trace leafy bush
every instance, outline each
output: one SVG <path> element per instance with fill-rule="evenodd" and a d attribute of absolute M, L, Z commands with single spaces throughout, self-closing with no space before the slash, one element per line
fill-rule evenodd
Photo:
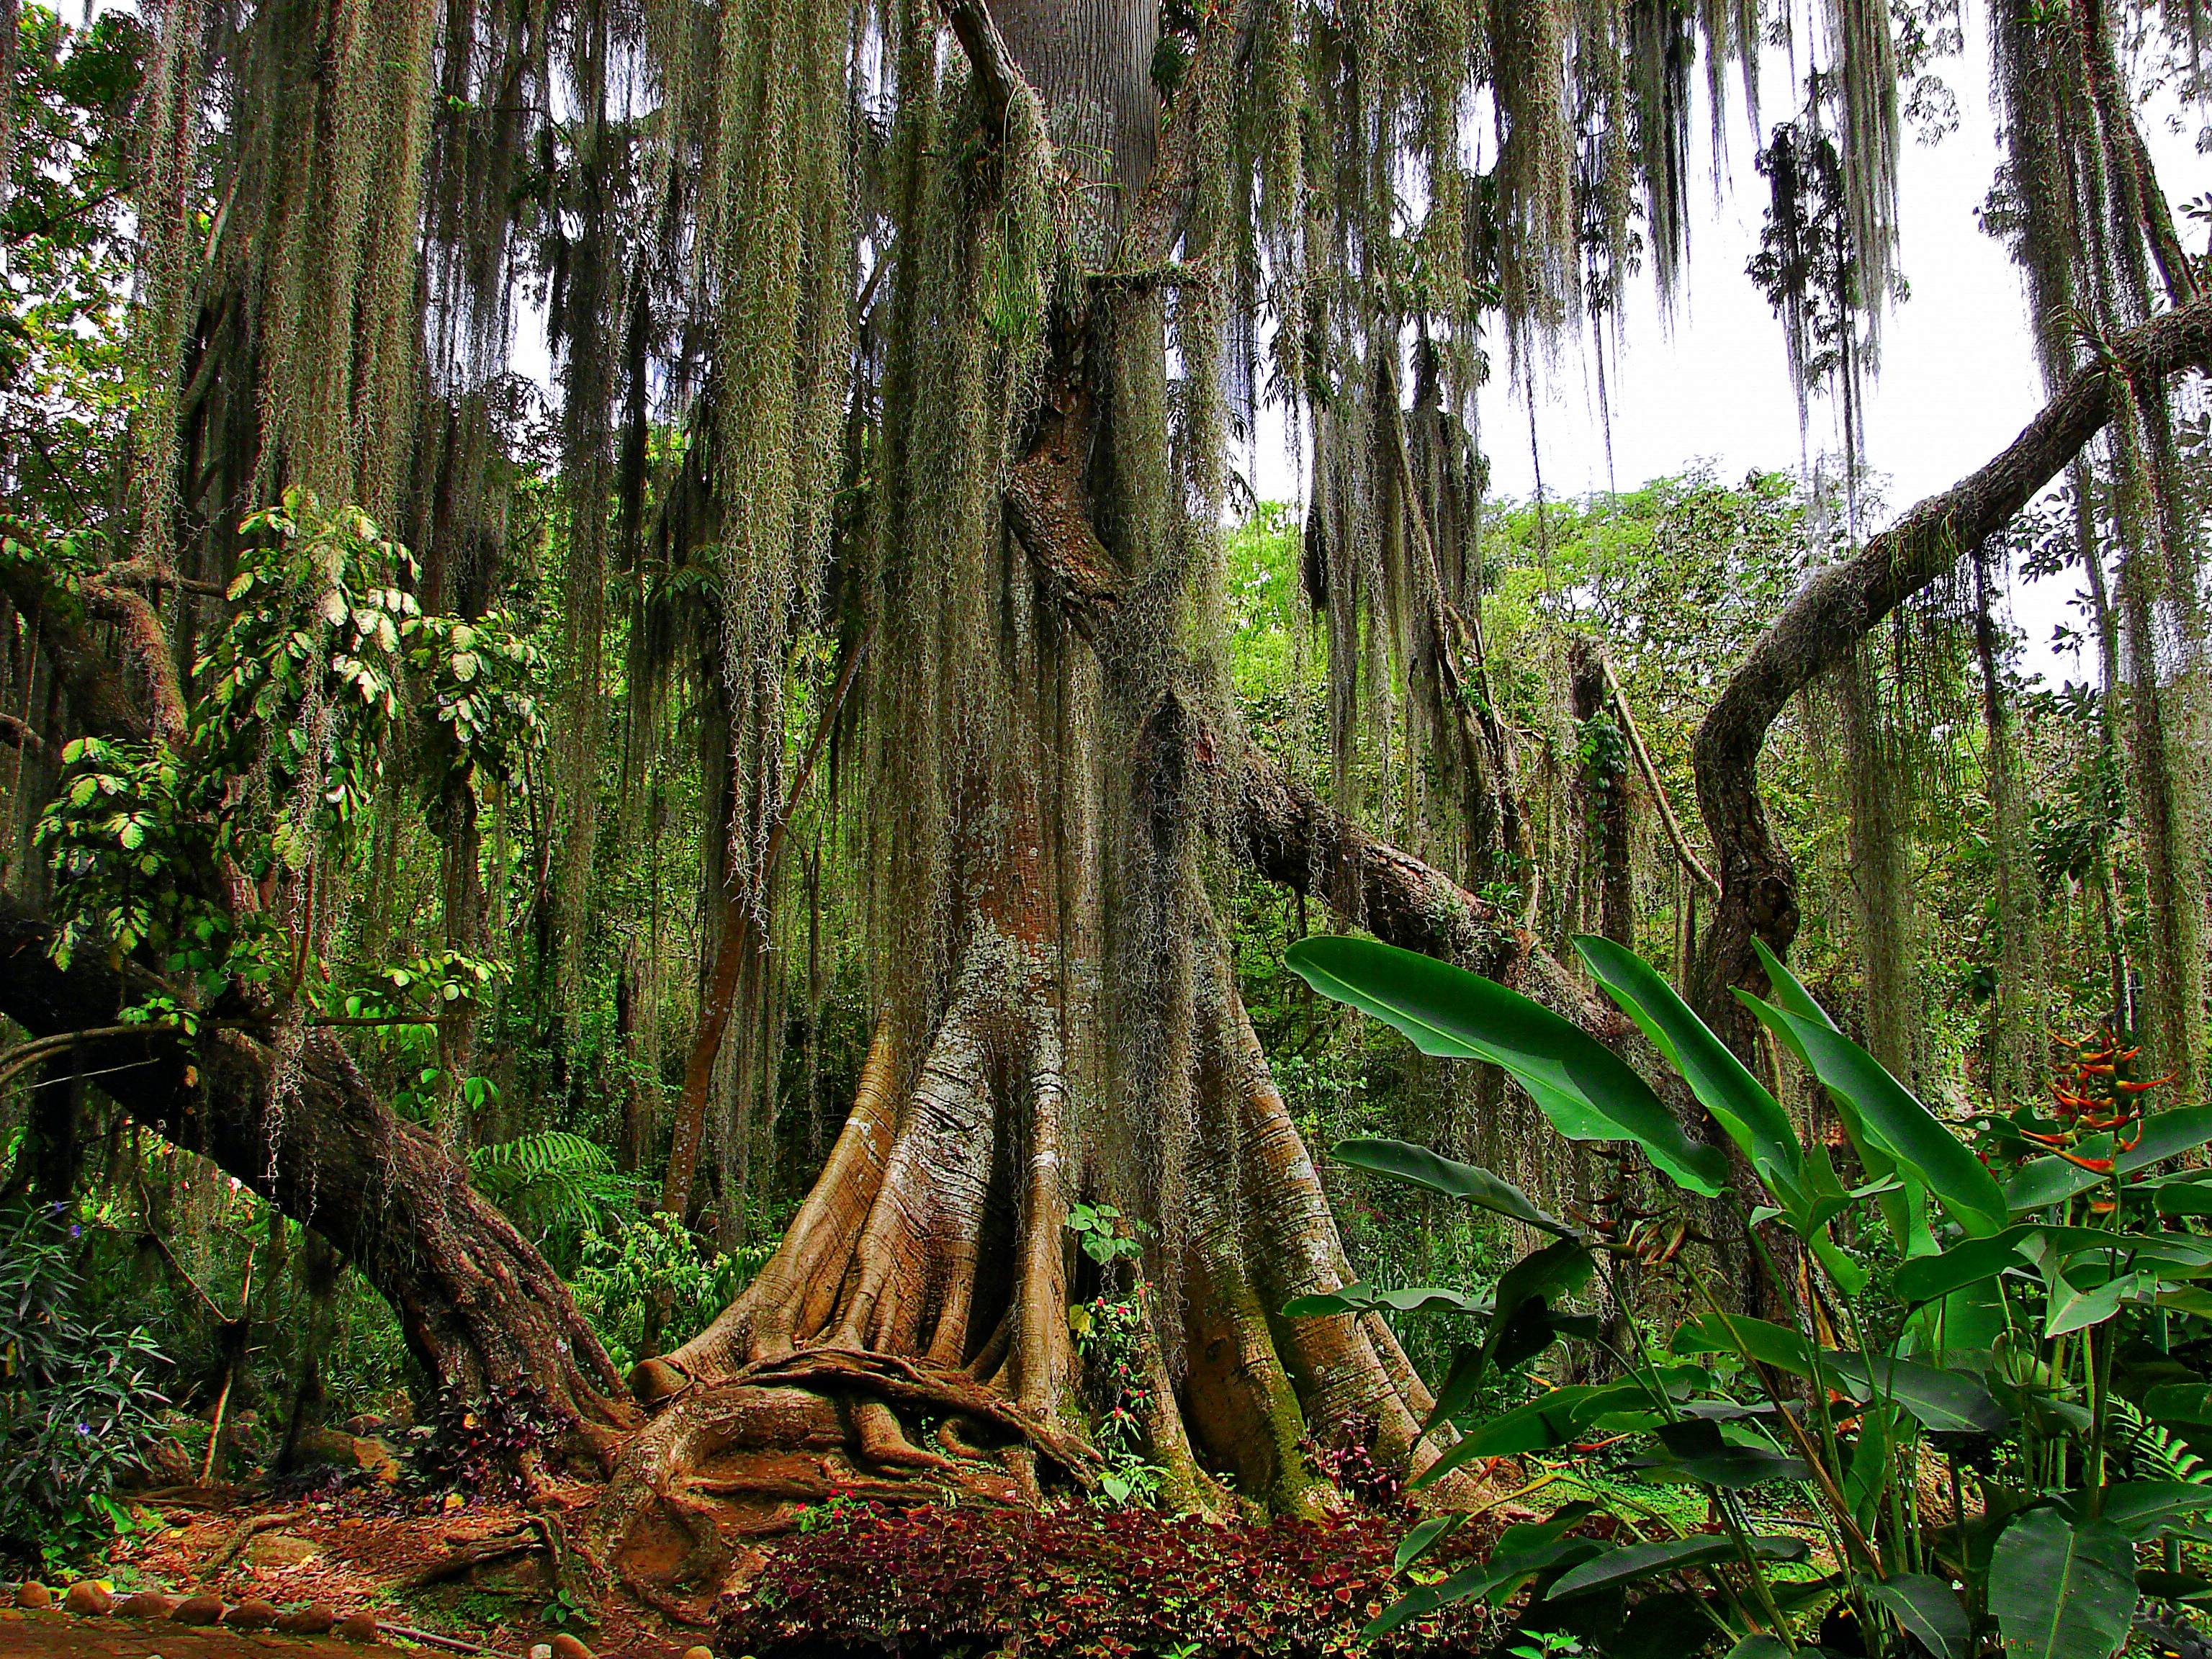
<path fill-rule="evenodd" d="M 900 1510 L 849 1500 L 818 1507 L 823 1520 L 775 1553 L 750 1596 L 730 1610 L 720 1632 L 726 1650 L 763 1656 L 842 1651 L 1021 1652 L 1105 1656 L 1237 1654 L 1252 1659 L 1299 1659 L 1352 1651 L 1362 1624 L 1380 1612 L 1390 1592 L 1398 1526 L 1377 1516 L 1231 1528 L 1140 1506 L 1111 1509 L 1074 1503 L 1029 1514 L 969 1507 Z M 1468 1651 L 1492 1622 L 1481 1607 L 1463 1604 L 1406 1629 L 1376 1644 L 1384 1655 Z"/>
<path fill-rule="evenodd" d="M 577 1303 L 617 1366 L 624 1368 L 689 1338 L 723 1310 L 765 1261 L 770 1247 L 744 1250 L 736 1256 L 702 1248 L 677 1218 L 656 1212 L 608 1230 L 585 1234 L 580 1244 L 581 1263 L 571 1284 Z"/>
<path fill-rule="evenodd" d="M 1493 1174 L 1400 1141 L 1347 1140 L 1338 1157 L 1514 1219 L 1548 1241 L 1506 1272 L 1488 1299 L 1437 1285 L 1382 1292 L 1358 1284 L 1290 1304 L 1292 1317 L 1441 1308 L 1480 1317 L 1486 1334 L 1462 1349 L 1440 1390 L 1436 1418 L 1459 1428 L 1457 1441 L 1413 1482 L 1424 1486 L 1469 1462 L 1645 1436 L 1635 1470 L 1703 1492 L 1712 1524 L 1617 1541 L 1574 1534 L 1587 1504 L 1505 1534 L 1486 1559 L 1408 1593 L 1369 1628 L 1378 1633 L 1468 1599 L 1498 1604 L 1524 1589 L 1554 1618 L 1583 1597 L 1638 1585 L 1734 1643 L 1736 1659 L 1770 1659 L 1808 1644 L 1809 1615 L 1841 1601 L 1873 1654 L 1927 1650 L 1950 1659 L 2006 1650 L 2057 1659 L 2106 1659 L 2126 1642 L 2143 1591 L 2172 1597 L 2209 1588 L 2166 1567 L 2137 1577 L 2137 1547 L 2201 1527 L 2212 1491 L 2166 1423 L 2212 1425 L 2212 1386 L 2181 1355 L 2205 1351 L 2212 1243 L 2190 1220 L 2212 1213 L 2212 1177 L 2159 1166 L 2212 1139 L 2212 1109 L 2150 1109 L 2159 1080 L 2132 1078 L 2135 1054 L 2106 1034 L 2081 1045 L 2050 1115 L 2028 1106 L 1984 1119 L 1977 1150 L 1849 1040 L 1779 960 L 1765 956 L 1771 998 L 1741 1000 L 1828 1091 L 1867 1180 L 1846 1187 L 1824 1142 L 1803 1143 L 1785 1109 L 1645 963 L 1603 939 L 1577 941 L 1591 973 L 1675 1069 L 1755 1176 L 1766 1202 L 1740 1210 L 1719 1145 L 1692 1138 L 1638 1073 L 1576 1026 L 1490 981 L 1370 941 L 1305 940 L 1289 959 L 1316 988 L 1387 1020 L 1430 1054 L 1484 1060 L 1506 1069 L 1567 1138 L 1635 1143 L 1677 1187 L 1735 1212 L 1789 1323 L 1750 1317 L 1711 1275 L 1678 1272 L 1680 1229 L 1633 1231 L 1549 1216 Z M 1565 1304 L 1594 1278 L 1632 1260 L 1647 1273 L 1670 1270 L 1705 1307 L 1660 1344 L 1632 1321 L 1615 1381 L 1556 1388 L 1500 1416 L 1470 1409 L 1486 1377 L 1527 1366 L 1561 1339 L 1598 1342 L 1596 1322 Z M 1799 1491 L 1837 1569 L 1808 1580 L 1775 1569 L 1808 1558 L 1808 1544 L 1753 1514 L 1752 1491 L 1783 1483 Z M 1865 1266 L 1833 1236 L 1837 1222 L 1875 1215 L 1905 1255 L 1885 1287 L 1908 1315 L 1882 1322 Z M 1452 1536 L 1453 1519 L 1419 1525 L 1402 1556 L 1410 1564 Z M 1922 1468 L 1949 1462 L 1948 1503 L 1923 1487 Z"/>
<path fill-rule="evenodd" d="M 167 1403 L 149 1380 L 165 1360 L 143 1328 L 85 1319 L 82 1284 L 71 1256 L 70 1240 L 78 1230 L 55 1207 L 0 1216 L 0 1544 L 62 1559 L 129 1524 L 127 1511 L 111 1497 L 116 1477 L 159 1426 L 159 1409 Z"/>

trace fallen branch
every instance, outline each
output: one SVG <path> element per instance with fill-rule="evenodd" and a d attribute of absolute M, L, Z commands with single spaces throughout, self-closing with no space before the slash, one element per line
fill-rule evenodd
<path fill-rule="evenodd" d="M 241 1558 L 255 1536 L 307 1518 L 306 1510 L 289 1510 L 252 1516 L 240 1525 L 199 1571 L 199 1583 L 211 1586 Z M 210 1437 L 211 1447 L 220 1430 Z M 207 1477 L 203 1474 L 202 1485 Z"/>

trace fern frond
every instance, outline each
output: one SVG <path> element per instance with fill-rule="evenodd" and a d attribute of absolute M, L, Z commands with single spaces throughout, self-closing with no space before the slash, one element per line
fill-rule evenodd
<path fill-rule="evenodd" d="M 2212 1485 L 2212 1469 L 2170 1430 L 2147 1419 L 2134 1404 L 2115 1395 L 2108 1398 L 2107 1409 L 2119 1427 L 2122 1447 L 2142 1476 L 2191 1484 Z"/>

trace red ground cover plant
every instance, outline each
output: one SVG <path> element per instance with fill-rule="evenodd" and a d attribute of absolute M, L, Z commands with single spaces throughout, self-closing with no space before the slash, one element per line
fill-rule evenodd
<path fill-rule="evenodd" d="M 723 1650 L 759 1656 L 842 1653 L 958 1655 L 1002 1652 L 1119 1659 L 1139 1653 L 1202 1659 L 1310 1659 L 1354 1650 L 1358 1630 L 1394 1598 L 1393 1557 L 1406 1517 L 1362 1513 L 1322 1524 L 1287 1522 L 1228 1527 L 1140 1507 L 1113 1510 L 1073 1502 L 1040 1511 L 929 1508 L 902 1510 L 848 1502 L 821 1506 L 816 1525 L 780 1547 L 747 1597 L 724 1612 Z M 1490 1623 L 1481 1608 L 1460 1606 L 1374 1644 L 1380 1656 L 1479 1652 Z"/>

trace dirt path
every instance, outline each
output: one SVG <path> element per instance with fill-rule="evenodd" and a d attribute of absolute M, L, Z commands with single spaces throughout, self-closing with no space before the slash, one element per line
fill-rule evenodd
<path fill-rule="evenodd" d="M 60 1613 L 0 1609 L 0 1659 L 272 1659 L 273 1656 L 292 1656 L 295 1659 L 364 1659 L 364 1656 L 395 1652 L 385 1646 L 368 1647 L 332 1640 L 221 1630 L 199 1630 L 168 1623 L 155 1625 L 115 1618 L 80 1618 Z"/>

